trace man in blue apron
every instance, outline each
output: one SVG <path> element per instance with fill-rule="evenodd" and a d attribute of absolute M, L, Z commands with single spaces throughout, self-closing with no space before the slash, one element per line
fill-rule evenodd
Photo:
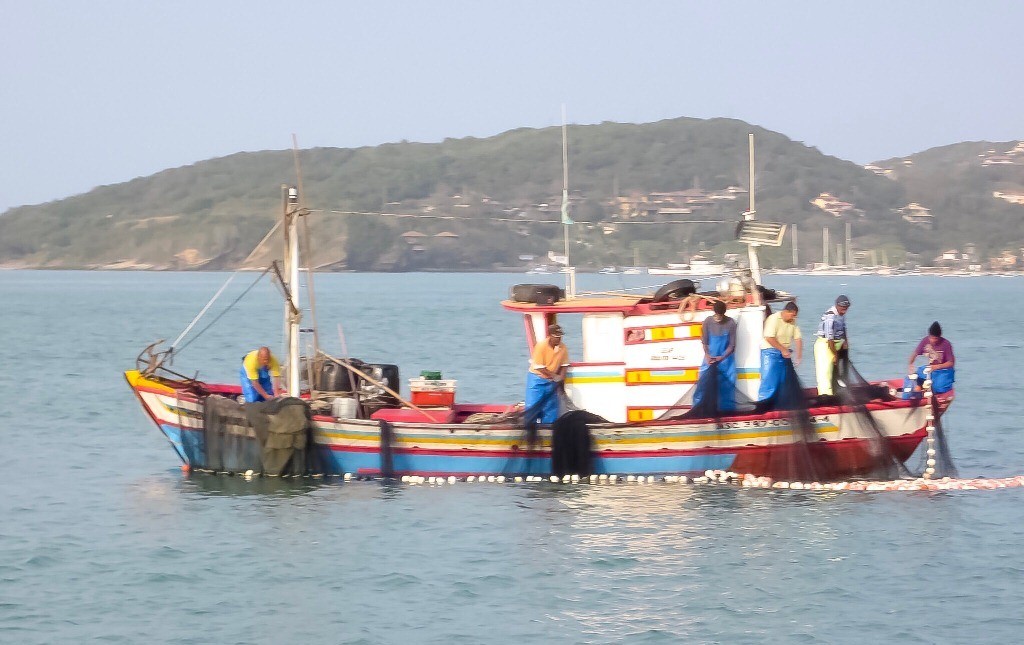
<path fill-rule="evenodd" d="M 270 351 L 268 347 L 264 346 L 247 354 L 243 359 L 240 371 L 240 381 L 245 402 L 250 403 L 270 400 L 275 397 L 275 392 L 284 392 L 281 383 L 280 364 Z"/>
<path fill-rule="evenodd" d="M 802 333 L 795 323 L 798 313 L 798 306 L 793 302 L 788 302 L 782 310 L 769 316 L 765 321 L 763 328 L 763 338 L 761 348 L 761 365 L 760 374 L 761 380 L 758 397 L 761 402 L 774 398 L 782 385 L 788 372 L 786 362 L 791 361 L 798 366 L 802 358 Z"/>
<path fill-rule="evenodd" d="M 709 384 L 710 388 L 717 386 L 717 403 L 718 411 L 725 412 L 734 411 L 736 407 L 735 397 L 736 371 L 734 354 L 735 350 L 737 325 L 735 320 L 726 316 L 727 305 L 721 301 L 715 301 L 713 306 L 714 315 L 705 319 L 702 323 L 702 341 L 705 357 L 700 370 L 702 376 L 712 364 L 716 366 L 718 378 L 716 384 Z M 705 397 L 705 392 L 698 390 L 693 395 L 693 404 L 695 408 Z M 700 387 L 700 379 L 696 387 Z"/>
<path fill-rule="evenodd" d="M 532 351 L 526 386 L 525 407 L 528 417 L 534 417 L 538 423 L 552 423 L 558 418 L 560 405 L 558 391 L 569 367 L 568 349 L 562 343 L 563 331 L 560 325 L 552 324 L 547 329 L 548 337 L 537 342 Z"/>

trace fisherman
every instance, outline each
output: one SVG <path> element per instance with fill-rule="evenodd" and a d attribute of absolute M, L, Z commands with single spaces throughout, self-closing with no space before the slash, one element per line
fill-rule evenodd
<path fill-rule="evenodd" d="M 769 400 L 776 395 L 783 383 L 787 373 L 786 361 L 791 361 L 797 366 L 801 363 L 803 350 L 802 333 L 796 324 L 799 308 L 794 302 L 788 302 L 782 310 L 769 316 L 765 321 L 763 328 L 763 338 L 761 348 L 761 381 L 758 396 L 759 401 Z M 795 348 L 795 357 L 792 355 Z"/>
<path fill-rule="evenodd" d="M 727 306 L 724 301 L 716 300 L 713 305 L 713 316 L 705 318 L 702 324 L 702 341 L 705 357 L 700 370 L 701 376 L 707 371 L 710 365 L 716 365 L 718 394 L 717 401 L 719 411 L 734 411 L 736 407 L 735 395 L 736 373 L 734 352 L 736 344 L 737 322 L 726 315 Z M 704 397 L 705 393 L 699 390 L 694 393 L 693 404 L 696 407 Z"/>
<path fill-rule="evenodd" d="M 844 349 L 848 354 L 849 344 L 846 327 L 845 315 L 851 305 L 848 297 L 842 294 L 836 298 L 834 306 L 829 308 L 821 317 L 818 327 L 814 350 L 818 396 L 833 396 L 833 377 L 839 353 Z"/>
<path fill-rule="evenodd" d="M 279 362 L 272 354 L 268 347 L 264 346 L 248 353 L 243 359 L 240 371 L 240 379 L 245 402 L 251 403 L 269 400 L 275 398 L 275 392 L 282 392 L 280 368 Z"/>
<path fill-rule="evenodd" d="M 932 391 L 936 393 L 949 392 L 953 387 L 955 372 L 955 359 L 950 341 L 942 336 L 942 328 L 938 321 L 933 321 L 928 330 L 928 335 L 921 340 L 909 359 L 908 374 L 917 374 L 918 384 L 923 384 L 925 377 L 924 370 L 928 367 L 931 371 Z M 916 371 L 914 367 L 915 358 L 923 355 L 929 359 L 929 365 L 917 367 Z"/>
<path fill-rule="evenodd" d="M 552 423 L 559 417 L 559 405 L 558 390 L 565 377 L 569 365 L 568 350 L 562 342 L 563 332 L 562 327 L 552 323 L 547 329 L 548 337 L 534 346 L 531 356 L 530 367 L 527 377 L 525 404 L 528 415 L 536 415 L 538 423 Z"/>

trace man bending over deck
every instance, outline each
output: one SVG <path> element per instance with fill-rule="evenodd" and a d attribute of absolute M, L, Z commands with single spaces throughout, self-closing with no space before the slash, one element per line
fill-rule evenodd
<path fill-rule="evenodd" d="M 250 403 L 270 400 L 274 398 L 276 392 L 284 391 L 281 385 L 280 365 L 268 347 L 264 346 L 256 350 L 249 352 L 243 359 L 240 371 L 240 380 L 245 402 Z"/>
<path fill-rule="evenodd" d="M 783 382 L 787 372 L 785 362 L 792 360 L 795 365 L 799 365 L 802 358 L 802 333 L 795 323 L 798 313 L 798 306 L 793 302 L 788 302 L 782 310 L 769 316 L 764 322 L 761 355 L 761 380 L 758 397 L 759 401 L 765 401 L 775 396 Z M 795 346 L 795 360 L 792 351 Z"/>
<path fill-rule="evenodd" d="M 559 325 L 553 324 L 548 327 L 548 338 L 535 344 L 532 352 L 526 387 L 525 405 L 528 418 L 535 415 L 539 423 L 552 423 L 559 417 L 559 406 L 558 387 L 563 382 L 569 365 L 568 350 L 562 342 L 563 330 Z"/>
<path fill-rule="evenodd" d="M 942 336 L 942 329 L 938 321 L 934 321 L 928 329 L 928 335 L 920 341 L 910 358 L 908 366 L 908 373 L 917 375 L 919 385 L 924 383 L 926 366 L 920 366 L 915 371 L 914 366 L 915 359 L 919 356 L 926 356 L 929 360 L 928 366 L 931 370 L 932 391 L 936 393 L 942 393 L 950 391 L 953 387 L 955 372 L 955 359 L 951 343 Z"/>

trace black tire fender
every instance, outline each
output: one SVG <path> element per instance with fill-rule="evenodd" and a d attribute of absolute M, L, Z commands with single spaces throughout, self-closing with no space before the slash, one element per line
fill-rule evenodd
<path fill-rule="evenodd" d="M 692 280 L 684 278 L 670 282 L 658 289 L 651 300 L 656 303 L 664 302 L 670 300 L 678 300 L 697 292 L 697 285 Z"/>

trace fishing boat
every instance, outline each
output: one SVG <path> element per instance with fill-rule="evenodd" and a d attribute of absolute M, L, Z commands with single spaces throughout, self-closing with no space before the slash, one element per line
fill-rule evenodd
<path fill-rule="evenodd" d="M 729 278 L 723 290 L 703 291 L 689 280 L 676 280 L 649 294 L 576 294 L 569 274 L 566 289 L 552 285 L 522 285 L 499 305 L 523 320 L 526 349 L 546 340 L 549 325 L 570 318 L 581 322 L 568 332 L 582 340 L 582 355 L 574 357 L 564 381 L 565 405 L 598 417 L 585 426 L 592 475 L 697 475 L 711 469 L 771 477 L 787 477 L 784 466 L 800 454 L 811 454 L 819 465 L 817 478 L 836 479 L 868 474 L 882 451 L 901 464 L 911 456 L 955 397 L 953 391 L 932 396 L 900 396 L 903 378 L 874 383 L 881 390 L 896 393 L 856 405 L 829 404 L 809 407 L 803 419 L 813 435 L 809 441 L 794 415 L 784 410 L 750 410 L 694 419 L 687 398 L 699 380 L 704 353 L 700 327 L 716 300 L 727 301 L 727 314 L 737 322 L 737 391 L 755 401 L 760 383 L 760 346 L 766 310 L 796 300 L 794 295 L 761 287 L 757 247 L 781 243 L 785 225 L 756 220 L 752 202 L 738 228 L 737 240 L 747 245 L 750 268 Z M 303 213 L 295 189 L 290 189 L 284 206 L 284 272 L 272 265 L 285 294 L 287 394 L 309 404 L 309 444 L 324 475 L 469 477 L 474 476 L 551 475 L 559 455 L 555 424 L 529 424 L 515 402 L 477 403 L 459 401 L 456 382 L 422 376 L 411 380 L 408 399 L 399 390 L 398 370 L 392 366 L 372 366 L 324 355 L 301 357 L 302 310 L 299 300 L 299 221 Z M 209 465 L 211 411 L 216 411 L 217 430 L 239 445 L 260 440 L 237 400 L 242 391 L 238 384 L 212 383 L 171 370 L 168 351 L 150 346 L 124 376 L 148 416 L 169 442 L 186 468 L 235 471 L 231 465 Z M 870 428 L 861 421 L 865 412 L 873 419 Z"/>

